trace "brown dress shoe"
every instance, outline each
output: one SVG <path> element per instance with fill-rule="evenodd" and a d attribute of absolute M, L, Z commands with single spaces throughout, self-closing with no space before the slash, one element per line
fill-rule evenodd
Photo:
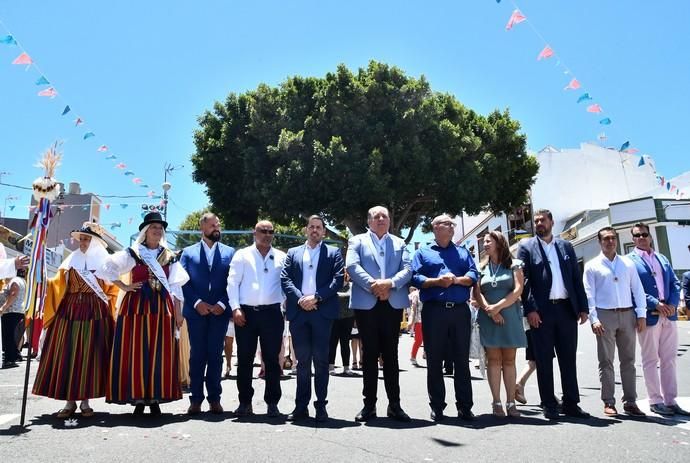
<path fill-rule="evenodd" d="M 629 402 L 623 405 L 625 406 L 623 407 L 624 411 L 627 415 L 638 417 L 644 417 L 647 415 L 642 411 L 641 411 L 635 402 Z"/>
<path fill-rule="evenodd" d="M 604 414 L 607 416 L 617 416 L 618 414 L 617 410 L 613 404 L 605 404 L 604 407 Z"/>
<path fill-rule="evenodd" d="M 213 414 L 223 414 L 224 410 L 220 403 L 221 402 L 211 402 L 209 411 Z"/>
<path fill-rule="evenodd" d="M 191 402 L 187 412 L 188 415 L 196 415 L 200 413 L 201 411 L 201 405 L 198 403 Z"/>

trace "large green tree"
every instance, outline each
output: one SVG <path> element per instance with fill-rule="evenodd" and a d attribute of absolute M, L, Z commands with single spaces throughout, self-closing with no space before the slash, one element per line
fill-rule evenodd
<path fill-rule="evenodd" d="M 194 136 L 196 151 L 192 156 L 194 180 L 204 184 L 214 209 L 228 222 L 251 226 L 259 216 L 269 216 L 284 224 L 313 213 L 320 213 L 336 226 L 357 234 L 365 229 L 367 208 L 381 203 L 390 209 L 393 234 L 408 230 L 406 240 L 410 240 L 416 227 L 440 213 L 477 213 L 482 210 L 505 211 L 525 203 L 527 190 L 532 184 L 538 168 L 536 160 L 527 154 L 519 123 L 505 109 L 483 116 L 464 106 L 452 94 L 433 92 L 423 76 L 418 79 L 406 75 L 398 68 L 372 61 L 366 68 L 353 73 L 343 65 L 322 78 L 292 76 L 276 88 L 261 83 L 256 89 L 239 95 L 232 93 L 199 118 L 199 127 Z"/>

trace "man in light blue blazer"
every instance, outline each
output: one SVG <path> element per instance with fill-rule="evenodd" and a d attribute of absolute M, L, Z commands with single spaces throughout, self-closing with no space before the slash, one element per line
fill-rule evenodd
<path fill-rule="evenodd" d="M 321 242 L 325 234 L 325 223 L 319 215 L 309 217 L 306 229 L 308 238 L 306 244 L 289 249 L 281 273 L 281 285 L 286 296 L 286 316 L 290 323 L 290 330 L 297 360 L 297 383 L 295 401 L 295 409 L 288 416 L 288 421 L 295 421 L 309 417 L 308 406 L 311 395 L 311 368 L 314 363 L 314 385 L 316 397 L 314 404 L 316 421 L 324 422 L 329 418 L 326 409 L 329 377 L 328 360 L 330 336 L 333 320 L 337 318 L 339 306 L 337 291 L 342 288 L 344 276 L 344 263 L 339 249 Z"/>
<path fill-rule="evenodd" d="M 211 413 L 222 414 L 223 410 L 220 401 L 222 389 L 221 385 L 222 359 L 225 335 L 232 312 L 229 303 L 226 289 L 230 263 L 235 252 L 233 248 L 220 243 L 220 221 L 213 213 L 204 213 L 200 219 L 201 241 L 184 249 L 179 261 L 191 278 L 183 287 L 184 300 L 183 315 L 187 322 L 191 348 L 190 363 L 190 404 L 187 414 L 194 415 L 199 413 L 204 399 L 204 383 L 206 383 L 207 395 Z"/>
<path fill-rule="evenodd" d="M 652 238 L 649 227 L 643 223 L 636 223 L 631 229 L 635 249 L 627 256 L 634 262 L 646 295 L 646 329 L 638 334 L 644 376 L 651 411 L 662 416 L 679 415 L 690 416 L 690 412 L 683 409 L 675 402 L 678 392 L 677 383 L 676 362 L 678 349 L 677 310 L 680 300 L 680 283 L 668 259 L 662 254 L 654 251 L 651 246 Z"/>
<path fill-rule="evenodd" d="M 390 218 L 388 210 L 382 206 L 374 206 L 368 212 L 368 221 L 369 231 L 355 236 L 350 239 L 346 256 L 346 266 L 352 282 L 350 306 L 355 312 L 357 327 L 359 331 L 363 348 L 363 396 L 364 406 L 355 418 L 358 421 L 367 421 L 376 417 L 376 410 L 378 375 L 378 357 L 382 355 L 383 365 L 384 383 L 389 402 L 387 416 L 400 421 L 410 421 L 410 417 L 404 412 L 400 405 L 399 369 L 398 358 L 398 338 L 403 309 L 408 306 L 408 283 L 412 276 L 409 254 L 404 241 L 400 238 L 389 234 Z"/>

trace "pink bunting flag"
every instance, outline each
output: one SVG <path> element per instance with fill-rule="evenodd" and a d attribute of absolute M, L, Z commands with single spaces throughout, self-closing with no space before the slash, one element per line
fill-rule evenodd
<path fill-rule="evenodd" d="M 512 13 L 506 26 L 506 30 L 510 30 L 513 26 L 522 22 L 526 20 L 526 17 L 517 9 Z"/>
<path fill-rule="evenodd" d="M 102 145 L 96 150 L 99 152 L 104 152 L 108 151 L 108 147 L 106 145 Z"/>
<path fill-rule="evenodd" d="M 53 87 L 49 87 L 49 88 L 43 90 L 37 93 L 39 94 L 36 95 L 43 97 L 55 98 L 56 97 L 58 93 Z"/>
<path fill-rule="evenodd" d="M 75 122 L 75 126 L 78 126 L 83 124 L 83 120 L 82 119 L 78 117 L 74 122 Z"/>
<path fill-rule="evenodd" d="M 105 204 L 104 206 L 106 210 L 109 210 L 111 206 L 110 204 Z"/>
<path fill-rule="evenodd" d="M 671 185 L 670 192 L 673 192 L 677 187 L 676 185 Z"/>
<path fill-rule="evenodd" d="M 147 195 L 147 196 L 151 198 L 152 197 L 155 195 L 155 191 L 152 190 L 148 192 Z"/>
<path fill-rule="evenodd" d="M 138 184 L 142 183 L 142 179 L 137 177 L 138 178 L 133 178 L 132 181 L 134 184 Z"/>
<path fill-rule="evenodd" d="M 593 104 L 587 107 L 587 112 L 594 113 L 601 113 L 602 111 L 602 109 L 599 104 Z"/>
<path fill-rule="evenodd" d="M 550 46 L 546 45 L 543 49 L 539 54 L 537 58 L 537 60 L 547 59 L 553 56 L 555 54 Z"/>
<path fill-rule="evenodd" d="M 631 154 L 635 154 L 639 152 L 639 149 L 635 148 L 629 148 L 623 151 L 626 153 Z"/>
<path fill-rule="evenodd" d="M 126 168 L 126 164 L 123 163 L 119 163 L 115 165 L 115 168 L 120 169 L 124 169 Z"/>
<path fill-rule="evenodd" d="M 582 86 L 581 85 L 577 79 L 573 78 L 569 83 L 564 89 L 565 90 L 575 90 L 580 88 Z"/>
<path fill-rule="evenodd" d="M 12 63 L 12 64 L 19 65 L 29 65 L 33 64 L 33 61 L 29 55 L 25 52 L 22 52 Z"/>

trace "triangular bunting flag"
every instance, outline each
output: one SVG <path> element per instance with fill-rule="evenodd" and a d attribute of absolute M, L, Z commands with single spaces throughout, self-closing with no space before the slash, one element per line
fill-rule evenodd
<path fill-rule="evenodd" d="M 132 171 L 128 170 L 129 171 L 125 171 L 124 174 L 126 176 L 133 176 L 136 174 Z"/>
<path fill-rule="evenodd" d="M 594 113 L 601 113 L 602 111 L 602 109 L 599 104 L 593 104 L 587 107 L 587 112 Z"/>
<path fill-rule="evenodd" d="M 106 145 L 102 145 L 96 150 L 99 152 L 104 152 L 108 151 L 108 147 Z"/>
<path fill-rule="evenodd" d="M 33 62 L 30 56 L 25 52 L 22 52 L 12 63 L 12 64 L 19 65 L 31 65 Z"/>
<path fill-rule="evenodd" d="M 122 209 L 126 209 L 128 206 L 128 204 L 121 203 L 120 205 Z"/>
<path fill-rule="evenodd" d="M 611 119 L 607 117 L 608 118 L 601 119 L 599 122 L 599 124 L 604 125 L 610 125 L 612 121 L 611 120 Z"/>
<path fill-rule="evenodd" d="M 554 53 L 550 46 L 546 45 L 539 54 L 537 58 L 537 60 L 547 59 L 553 56 L 555 54 Z"/>
<path fill-rule="evenodd" d="M 513 26 L 522 22 L 526 20 L 526 17 L 517 9 L 512 13 L 506 26 L 506 30 L 510 30 Z"/>
<path fill-rule="evenodd" d="M 589 93 L 584 93 L 584 94 L 580 96 L 577 100 L 577 103 L 580 103 L 584 101 L 591 100 L 592 100 L 591 95 L 590 97 Z"/>
<path fill-rule="evenodd" d="M 638 163 L 638 167 L 642 167 L 641 166 L 645 165 L 644 157 L 642 156 L 641 156 L 639 161 Z"/>
<path fill-rule="evenodd" d="M 116 159 L 116 156 L 112 154 L 109 155 L 105 157 L 106 160 L 112 160 Z"/>
<path fill-rule="evenodd" d="M 91 132 L 88 132 L 84 134 L 83 139 L 85 140 L 89 138 L 95 137 L 95 133 Z"/>
<path fill-rule="evenodd" d="M 78 126 L 83 124 L 83 120 L 79 117 L 73 122 L 75 122 L 75 126 Z"/>
<path fill-rule="evenodd" d="M 577 79 L 575 78 L 574 77 L 564 89 L 565 90 L 575 90 L 580 88 L 582 86 L 581 85 Z"/>
<path fill-rule="evenodd" d="M 45 89 L 37 93 L 38 96 L 54 98 L 58 95 L 57 91 L 52 87 L 48 87 L 50 88 Z"/>
<path fill-rule="evenodd" d="M 620 148 L 619 151 L 624 151 L 629 148 L 631 142 L 627 141 L 623 143 Z"/>
<path fill-rule="evenodd" d="M 63 116 L 70 112 L 71 110 L 70 106 L 68 105 L 66 105 L 61 115 Z"/>
<path fill-rule="evenodd" d="M 16 41 L 12 35 L 5 35 L 7 36 L 0 37 L 0 43 L 8 45 L 17 45 L 17 43 Z"/>
<path fill-rule="evenodd" d="M 133 183 L 138 185 L 138 184 L 142 183 L 142 179 L 140 178 L 133 178 L 132 181 Z"/>
<path fill-rule="evenodd" d="M 42 85 L 48 85 L 50 84 L 48 80 L 43 76 L 41 76 L 35 83 L 35 85 L 39 86 Z"/>

